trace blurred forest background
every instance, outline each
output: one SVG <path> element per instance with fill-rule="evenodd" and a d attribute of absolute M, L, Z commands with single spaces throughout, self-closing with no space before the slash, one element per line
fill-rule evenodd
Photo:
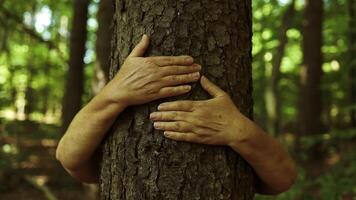
<path fill-rule="evenodd" d="M 356 199 L 356 163 L 355 159 L 356 129 L 356 0 L 325 0 L 318 10 L 321 0 L 309 0 L 314 5 L 307 8 L 304 0 L 255 0 L 253 4 L 253 58 L 254 102 L 255 120 L 264 128 L 284 143 L 298 164 L 299 176 L 295 185 L 287 192 L 276 197 L 257 196 L 257 199 L 295 200 L 300 199 L 336 199 L 349 200 Z M 91 186 L 83 185 L 73 180 L 61 167 L 55 159 L 55 149 L 58 141 L 74 114 L 100 90 L 107 80 L 110 45 L 110 21 L 113 11 L 111 0 L 25 0 L 0 0 L 0 199 L 90 199 L 95 189 Z"/>

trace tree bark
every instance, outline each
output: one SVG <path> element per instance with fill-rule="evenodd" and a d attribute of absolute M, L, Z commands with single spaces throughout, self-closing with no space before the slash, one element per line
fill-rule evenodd
<path fill-rule="evenodd" d="M 300 102 L 299 125 L 299 130 L 301 134 L 318 134 L 322 132 L 321 114 L 322 110 L 321 87 L 320 89 L 322 74 L 322 63 L 323 61 L 321 49 L 322 45 L 322 31 L 323 9 L 323 0 L 307 0 L 304 14 L 303 29 L 303 49 L 304 61 L 301 70 Z"/>
<path fill-rule="evenodd" d="M 97 60 L 95 66 L 95 73 L 93 83 L 93 90 L 95 94 L 99 92 L 101 88 L 105 86 L 109 79 L 110 63 L 111 41 L 113 29 L 112 31 L 112 21 L 114 12 L 114 8 L 111 0 L 101 0 L 99 4 L 98 17 L 97 16 L 98 22 L 98 26 L 96 44 L 96 52 Z"/>
<path fill-rule="evenodd" d="M 351 125 L 352 127 L 356 127 L 356 107 L 355 109 L 356 103 L 356 73 L 356 61 L 355 57 L 356 53 L 356 1 L 354 0 L 348 0 L 349 16 L 349 27 L 350 31 L 349 36 L 349 62 L 350 74 L 350 92 L 351 106 L 354 106 L 353 107 L 350 113 Z"/>
<path fill-rule="evenodd" d="M 279 90 L 280 70 L 286 46 L 288 42 L 287 32 L 292 25 L 296 10 L 295 9 L 295 0 L 292 0 L 289 6 L 285 12 L 283 16 L 278 39 L 279 44 L 274 55 L 275 55 L 272 61 L 272 74 L 267 84 L 266 89 L 265 96 L 267 116 L 268 121 L 267 124 L 267 129 L 270 134 L 277 134 L 280 130 L 280 99 Z"/>
<path fill-rule="evenodd" d="M 67 78 L 64 97 L 63 96 L 62 115 L 62 131 L 64 132 L 67 128 L 73 118 L 80 109 L 82 104 L 83 85 L 84 67 L 85 44 L 87 39 L 87 29 L 88 7 L 91 0 L 75 0 L 74 5 L 74 13 L 71 33 L 70 42 L 70 48 L 69 69 L 67 73 Z"/>
<path fill-rule="evenodd" d="M 148 117 L 150 112 L 154 111 L 159 103 L 168 99 L 148 104 L 129 108 L 119 116 L 103 144 L 103 159 L 101 164 L 100 187 L 102 200 L 174 199 L 249 200 L 254 198 L 254 175 L 250 167 L 238 154 L 228 147 L 199 145 L 172 141 L 164 138 L 161 133 L 154 129 Z M 203 73 L 229 93 L 241 112 L 250 117 L 252 116 L 251 40 L 252 33 L 251 26 L 251 0 L 224 0 L 220 1 L 206 0 L 189 1 L 159 0 L 116 0 L 115 5 L 113 45 L 112 49 L 111 78 L 113 77 L 133 47 L 145 32 L 151 36 L 151 46 L 147 56 L 158 55 L 192 55 L 196 61 L 204 66 Z M 198 84 L 194 84 L 192 92 L 188 95 L 168 100 L 185 99 L 207 99 L 208 95 L 204 92 Z"/>

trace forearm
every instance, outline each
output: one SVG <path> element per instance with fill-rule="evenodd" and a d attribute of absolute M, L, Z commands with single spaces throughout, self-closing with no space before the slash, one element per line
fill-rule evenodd
<path fill-rule="evenodd" d="M 118 115 L 124 110 L 126 106 L 117 102 L 111 102 L 104 90 L 94 98 L 76 115 L 59 144 L 57 150 L 57 158 L 67 170 L 75 171 L 82 168 L 90 163 L 93 155 L 97 148 L 100 144 L 106 133 L 111 126 Z"/>
<path fill-rule="evenodd" d="M 242 156 L 253 168 L 261 181 L 257 186 L 258 193 L 269 194 L 277 194 L 287 190 L 294 182 L 296 178 L 296 170 L 293 162 L 288 153 L 280 143 L 275 139 L 267 134 L 253 122 L 243 116 L 244 125 L 243 129 L 245 137 L 236 139 L 230 146 Z"/>

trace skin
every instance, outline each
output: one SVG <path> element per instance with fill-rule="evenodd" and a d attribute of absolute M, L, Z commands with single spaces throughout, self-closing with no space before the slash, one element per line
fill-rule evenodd
<path fill-rule="evenodd" d="M 129 106 L 144 104 L 155 100 L 184 94 L 190 91 L 191 87 L 186 84 L 200 80 L 201 85 L 208 93 L 212 95 L 212 99 L 201 101 L 180 101 L 164 103 L 159 106 L 157 112 L 151 113 L 150 117 L 156 129 L 163 131 L 166 138 L 178 141 L 199 143 L 210 145 L 225 145 L 230 147 L 240 154 L 254 169 L 260 180 L 257 189 L 259 193 L 268 194 L 277 194 L 287 190 L 294 182 L 297 174 L 294 164 L 288 153 L 278 141 L 268 135 L 253 122 L 240 113 L 238 109 L 234 104 L 228 94 L 212 83 L 205 77 L 200 75 L 201 66 L 195 63 L 190 56 L 166 57 L 142 57 L 149 45 L 149 39 L 146 35 L 142 39 L 126 60 L 113 80 L 108 83 L 99 94 L 95 97 L 75 116 L 68 129 L 60 141 L 57 148 L 56 157 L 70 174 L 81 182 L 92 183 L 98 183 L 98 166 L 96 150 L 117 116 Z"/>
<path fill-rule="evenodd" d="M 268 194 L 277 194 L 286 191 L 294 182 L 296 178 L 296 171 L 294 163 L 288 153 L 278 141 L 267 134 L 252 121 L 243 115 L 234 104 L 229 95 L 203 76 L 200 82 L 202 86 L 213 98 L 208 100 L 200 101 L 178 101 L 160 104 L 158 108 L 158 112 L 151 113 L 150 117 L 154 122 L 154 128 L 164 131 L 164 136 L 172 140 L 212 145 L 225 145 L 230 147 L 240 154 L 253 168 L 257 174 L 260 180 L 257 189 L 259 193 Z"/>

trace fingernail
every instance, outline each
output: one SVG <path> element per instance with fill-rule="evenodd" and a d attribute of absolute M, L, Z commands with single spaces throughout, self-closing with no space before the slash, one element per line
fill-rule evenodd
<path fill-rule="evenodd" d="M 164 105 L 165 104 L 161 104 L 156 108 L 159 110 L 163 109 Z"/>
<path fill-rule="evenodd" d="M 185 58 L 185 61 L 188 62 L 193 62 L 195 60 L 191 57 L 189 56 Z"/>
<path fill-rule="evenodd" d="M 164 136 L 166 137 L 170 137 L 170 133 L 168 132 L 164 132 Z"/>
<path fill-rule="evenodd" d="M 157 117 L 156 113 L 151 113 L 150 115 L 150 119 L 153 119 Z"/>
<path fill-rule="evenodd" d="M 160 127 L 160 123 L 156 122 L 152 125 L 157 129 Z"/>
<path fill-rule="evenodd" d="M 202 66 L 198 64 L 196 64 L 197 67 L 200 71 L 202 68 Z"/>
<path fill-rule="evenodd" d="M 191 86 L 183 86 L 183 89 L 186 90 L 191 90 Z"/>
<path fill-rule="evenodd" d="M 193 74 L 193 77 L 196 78 L 200 78 L 200 74 L 201 73 L 197 72 Z"/>

